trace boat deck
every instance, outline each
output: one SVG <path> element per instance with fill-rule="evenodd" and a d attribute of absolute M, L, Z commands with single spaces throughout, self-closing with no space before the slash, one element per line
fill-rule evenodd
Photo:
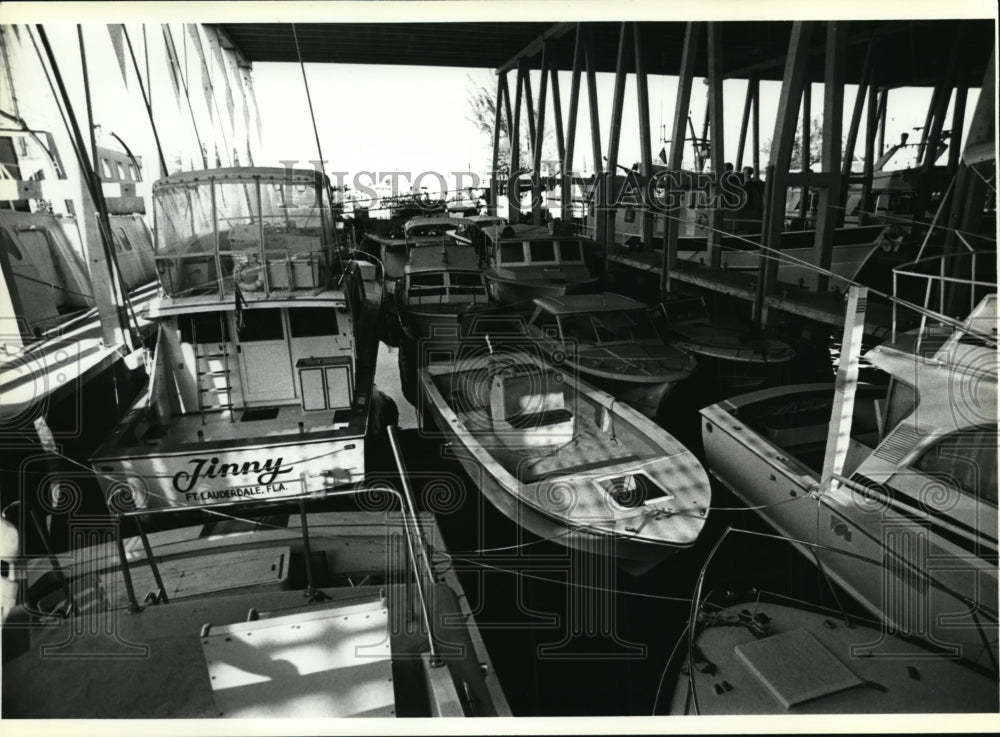
<path fill-rule="evenodd" d="M 405 544 L 399 517 L 394 513 L 342 512 L 309 514 L 314 581 L 328 599 L 312 602 L 304 597 L 305 562 L 302 532 L 295 515 L 233 518 L 149 534 L 170 599 L 169 603 L 145 603 L 141 613 L 127 613 L 117 590 L 124 588 L 110 541 L 74 551 L 64 569 L 75 593 L 75 614 L 66 619 L 51 617 L 30 623 L 26 610 L 16 609 L 5 625 L 2 703 L 5 718 L 200 718 L 226 716 L 226 703 L 271 716 L 433 716 L 435 691 L 439 708 L 448 689 L 433 681 L 447 678 L 464 685 L 474 715 L 509 715 L 509 710 L 454 570 L 442 570 L 428 598 L 430 619 L 446 669 L 427 668 L 428 639 L 417 619 L 416 587 L 404 580 L 403 559 L 386 554 Z M 62 596 L 42 558 L 28 570 L 29 589 L 45 609 Z M 138 540 L 125 541 L 139 598 L 154 584 Z M 418 521 L 428 541 L 443 550 L 439 531 L 431 517 L 422 514 Z M 365 620 L 387 617 L 388 630 Z M 221 671 L 228 677 L 225 685 L 215 680 Z M 393 658 L 388 671 L 387 649 Z"/>
<path fill-rule="evenodd" d="M 598 406 L 563 382 L 564 407 L 575 417 L 572 439 L 555 445 L 523 449 L 506 446 L 490 425 L 488 400 L 489 388 L 480 376 L 462 375 L 451 390 L 445 395 L 462 424 L 473 432 L 478 442 L 488 449 L 506 470 L 524 483 L 533 483 L 550 476 L 585 472 L 614 465 L 656 458 L 664 452 L 644 434 L 639 432 L 629 423 L 617 417 L 608 430 L 604 430 L 595 422 Z"/>

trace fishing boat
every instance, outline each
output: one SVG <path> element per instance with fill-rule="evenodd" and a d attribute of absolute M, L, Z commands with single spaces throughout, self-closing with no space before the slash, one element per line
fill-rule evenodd
<path fill-rule="evenodd" d="M 689 620 L 664 673 L 663 683 L 675 681 L 667 703 L 655 706 L 654 713 L 677 715 L 825 715 L 921 713 L 996 713 L 1000 705 L 996 667 L 980 669 L 922 640 L 904 637 L 887 622 L 855 611 L 848 599 L 831 596 L 831 588 L 805 594 L 783 582 L 763 588 L 759 581 L 766 577 L 755 563 L 764 555 L 771 557 L 766 545 L 777 542 L 773 536 L 729 528 L 703 568 Z M 852 556 L 852 566 L 865 568 L 870 579 L 883 579 L 885 562 Z M 729 571 L 721 582 L 706 569 L 716 560 Z M 829 560 L 833 552 L 812 544 L 807 548 Z M 780 539 L 781 549 L 775 548 L 774 557 L 788 554 L 788 541 Z M 745 544 L 726 549 L 741 538 Z"/>
<path fill-rule="evenodd" d="M 82 231 L 90 227 L 88 209 L 81 204 L 80 192 L 63 170 L 52 134 L 41 130 L 15 130 L 0 134 L 0 150 L 6 153 L 0 173 L 0 266 L 14 315 L 23 338 L 30 341 L 95 306 L 94 289 L 85 254 Z M 146 204 L 140 191 L 142 186 L 141 161 L 103 146 L 97 146 L 98 175 L 104 187 L 116 272 L 125 291 L 133 293 L 155 281 L 152 234 L 145 220 Z M 106 268 L 103 257 L 92 257 L 97 268 Z"/>
<path fill-rule="evenodd" d="M 454 231 L 449 231 L 448 235 L 457 243 L 461 245 L 471 245 L 478 256 L 485 251 L 485 230 L 491 228 L 502 228 L 508 224 L 507 220 L 501 217 L 493 215 L 474 215 L 463 218 L 461 224 L 458 224 Z"/>
<path fill-rule="evenodd" d="M 483 269 L 490 286 L 492 296 L 499 304 L 530 311 L 533 298 L 586 292 L 595 288 L 598 280 L 585 262 L 583 245 L 580 237 L 574 234 L 557 234 L 546 226 L 519 225 L 486 228 L 484 232 Z"/>
<path fill-rule="evenodd" d="M 829 575 L 871 611 L 879 613 L 901 632 L 916 632 L 957 655 L 978 662 L 997 661 L 997 375 L 995 270 L 992 282 L 956 279 L 951 257 L 934 257 L 905 270 L 925 279 L 930 304 L 947 304 L 941 288 L 959 283 L 965 290 L 965 303 L 975 305 L 963 321 L 922 307 L 922 326 L 868 351 L 864 360 L 889 379 L 885 385 L 858 386 L 838 375 L 837 387 L 824 384 L 795 385 L 762 390 L 717 403 L 702 410 L 702 436 L 710 472 L 784 535 L 887 562 L 886 577 L 871 577 L 844 556 L 829 560 L 823 550 L 813 553 Z M 947 593 L 929 586 L 933 581 L 945 584 Z"/>
<path fill-rule="evenodd" d="M 485 280 L 473 251 L 466 246 L 443 245 L 436 247 L 414 249 L 405 268 L 401 287 L 397 292 L 397 310 L 401 327 L 407 338 L 413 342 L 426 338 L 448 339 L 458 337 L 461 319 L 470 313 L 490 306 Z"/>
<path fill-rule="evenodd" d="M 789 364 L 796 356 L 794 349 L 782 341 L 753 333 L 748 325 L 742 323 L 736 318 L 710 315 L 702 297 L 673 296 L 658 304 L 654 318 L 654 323 L 658 320 L 673 345 L 697 357 L 701 368 L 712 373 L 727 390 L 747 391 L 766 382 L 775 383 L 784 377 Z"/>
<path fill-rule="evenodd" d="M 463 356 L 454 361 L 429 364 L 420 371 L 421 409 L 425 416 L 425 430 L 437 426 L 441 436 L 454 447 L 464 468 L 477 481 L 485 497 L 500 511 L 528 531 L 566 547 L 612 558 L 628 573 L 641 575 L 676 551 L 693 545 L 706 521 L 711 494 L 707 476 L 696 457 L 667 432 L 625 404 L 577 379 L 569 369 L 556 369 L 537 358 L 530 346 L 510 347 L 506 352 Z"/>
<path fill-rule="evenodd" d="M 539 298 L 534 299 L 535 310 L 528 323 L 528 332 L 546 354 L 564 360 L 567 367 L 586 381 L 596 384 L 649 417 L 655 419 L 665 399 L 676 385 L 696 371 L 697 362 L 693 355 L 663 340 L 651 322 L 648 305 L 620 294 L 603 293 Z"/>
<path fill-rule="evenodd" d="M 404 223 L 400 232 L 383 235 L 375 233 L 366 236 L 378 251 L 377 255 L 384 266 L 387 292 L 390 296 L 394 294 L 396 284 L 403 276 L 405 267 L 412 249 L 426 246 L 441 245 L 451 243 L 448 232 L 458 227 L 463 221 L 459 218 L 453 218 L 441 215 L 423 215 L 411 218 Z"/>
<path fill-rule="evenodd" d="M 142 479 L 143 488 L 136 490 L 150 507 L 183 506 L 250 496 L 261 499 L 291 496 L 362 481 L 366 435 L 382 421 L 378 406 L 384 404 L 373 388 L 375 345 L 374 329 L 381 298 L 373 264 L 342 261 L 320 174 L 264 168 L 232 168 L 177 174 L 159 181 L 153 186 L 157 228 L 156 259 L 163 294 L 148 307 L 148 317 L 159 325 L 148 388 L 91 459 L 107 488 L 115 477 Z M 283 207 L 285 186 L 311 186 L 318 206 L 299 211 Z"/>
<path fill-rule="evenodd" d="M 381 511 L 293 512 L 273 506 L 252 511 L 238 504 L 225 507 L 226 513 L 172 529 L 125 536 L 116 554 L 114 518 L 88 520 L 88 543 L 60 557 L 58 569 L 46 558 L 16 559 L 23 595 L 17 605 L 5 609 L 2 708 L 6 718 L 36 719 L 267 718 L 510 716 L 510 711 L 457 576 L 429 551 L 445 549 L 431 515 Z"/>

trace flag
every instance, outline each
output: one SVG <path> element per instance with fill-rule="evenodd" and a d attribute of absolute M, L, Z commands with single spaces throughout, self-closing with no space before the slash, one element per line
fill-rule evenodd
<path fill-rule="evenodd" d="M 209 71 L 197 24 L 185 24 L 200 61 L 200 71 L 204 96 L 205 94 L 206 106 L 210 121 L 214 122 L 214 92 L 212 80 Z"/>
<path fill-rule="evenodd" d="M 667 153 L 664 146 L 658 154 L 659 159 L 665 164 L 668 164 Z"/>

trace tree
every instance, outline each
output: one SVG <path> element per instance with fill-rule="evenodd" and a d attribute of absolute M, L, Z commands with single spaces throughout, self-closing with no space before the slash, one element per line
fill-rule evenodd
<path fill-rule="evenodd" d="M 810 166 L 817 166 L 821 163 L 822 151 L 823 123 L 821 117 L 813 117 L 810 122 L 809 158 Z M 802 169 L 802 141 L 800 135 L 797 131 L 794 141 L 789 170 Z M 769 157 L 773 146 L 773 139 L 768 139 L 762 146 L 762 152 L 765 157 Z"/>
<path fill-rule="evenodd" d="M 487 139 L 488 167 L 491 163 L 494 126 L 496 118 L 496 89 L 476 81 L 469 74 L 467 87 L 468 99 L 468 110 L 466 116 Z M 497 168 L 500 176 L 505 177 L 509 176 L 511 159 L 510 138 L 506 114 L 500 116 L 500 139 Z M 522 122 L 519 133 L 522 168 L 530 167 L 531 158 L 525 112 L 522 108 Z M 556 159 L 558 155 L 550 122 L 543 138 L 543 159 Z M 551 121 L 550 112 L 547 111 L 546 119 Z M 535 115 L 537 124 L 537 109 Z M 511 108 L 513 113 L 513 102 Z"/>

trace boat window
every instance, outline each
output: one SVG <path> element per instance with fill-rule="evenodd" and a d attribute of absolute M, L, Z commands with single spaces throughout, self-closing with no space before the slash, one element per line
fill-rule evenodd
<path fill-rule="evenodd" d="M 285 339 L 280 309 L 264 309 L 244 310 L 243 315 L 243 325 L 239 332 L 240 342 L 273 341 Z"/>
<path fill-rule="evenodd" d="M 555 244 L 551 241 L 535 241 L 530 243 L 530 247 L 531 261 L 535 263 L 542 262 L 555 262 Z"/>
<path fill-rule="evenodd" d="M 575 241 L 563 241 L 559 243 L 560 253 L 560 260 L 563 262 L 578 261 L 582 261 L 580 243 Z"/>
<path fill-rule="evenodd" d="M 501 242 L 500 247 L 500 262 L 505 264 L 514 263 L 523 263 L 525 260 L 523 245 L 521 242 L 509 243 L 511 242 Z"/>
<path fill-rule="evenodd" d="M 599 340 L 603 342 L 630 340 L 639 340 L 657 336 L 655 331 L 644 312 L 637 310 L 632 311 L 603 312 L 592 315 Z"/>
<path fill-rule="evenodd" d="M 911 414 L 916 405 L 917 397 L 915 388 L 897 379 L 893 378 L 890 384 L 887 402 L 885 425 L 883 432 L 883 438 L 893 431 L 901 421 Z"/>
<path fill-rule="evenodd" d="M 410 283 L 411 287 L 442 287 L 444 284 L 444 274 L 440 272 L 429 272 L 427 273 L 418 273 L 410 275 Z"/>
<path fill-rule="evenodd" d="M 298 338 L 337 335 L 339 333 L 336 309 L 327 307 L 296 307 L 288 309 L 289 319 L 289 326 L 291 337 Z"/>
<path fill-rule="evenodd" d="M 200 344 L 228 342 L 230 340 L 228 324 L 225 313 L 217 312 L 204 312 L 200 313 L 178 316 L 178 324 L 182 342 L 192 344 L 196 342 Z"/>
<path fill-rule="evenodd" d="M 127 251 L 133 251 L 133 246 L 125 230 L 121 228 L 115 228 L 115 239 L 116 241 L 120 240 L 121 247 Z"/>
<path fill-rule="evenodd" d="M 450 289 L 451 294 L 480 294 L 485 295 L 485 286 L 483 283 L 482 277 L 479 273 L 469 272 L 451 272 L 449 275 Z"/>
<path fill-rule="evenodd" d="M 532 321 L 532 327 L 536 329 L 541 336 L 558 338 L 558 324 L 555 315 L 541 308 L 537 308 L 536 313 Z"/>
<path fill-rule="evenodd" d="M 6 229 L 0 229 L 0 239 L 3 250 L 13 256 L 18 261 L 23 261 L 23 255 Z"/>
<path fill-rule="evenodd" d="M 575 340 L 582 343 L 591 344 L 597 341 L 597 337 L 589 315 L 585 314 L 579 314 L 575 315 L 566 315 L 559 318 L 563 340 Z"/>
<path fill-rule="evenodd" d="M 947 484 L 956 486 L 964 492 L 992 505 L 997 506 L 998 484 L 997 451 L 998 435 L 997 426 L 983 426 L 962 430 L 944 437 L 927 449 L 913 465 L 918 470 Z"/>

